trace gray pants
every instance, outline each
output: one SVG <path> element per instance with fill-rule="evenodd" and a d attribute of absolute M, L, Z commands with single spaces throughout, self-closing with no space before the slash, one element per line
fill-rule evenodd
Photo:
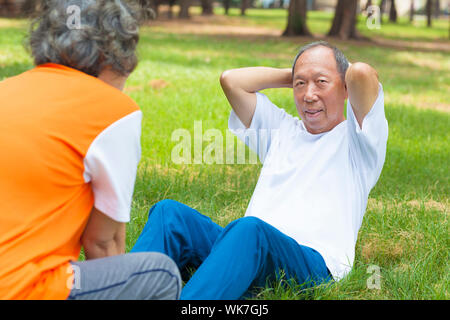
<path fill-rule="evenodd" d="M 181 280 L 178 268 L 174 262 L 167 256 L 163 254 L 155 252 L 142 252 L 138 253 L 131 253 L 103 258 L 83 261 L 71 262 L 74 273 L 73 287 L 68 298 L 70 300 L 165 300 L 179 299 L 181 290 Z"/>

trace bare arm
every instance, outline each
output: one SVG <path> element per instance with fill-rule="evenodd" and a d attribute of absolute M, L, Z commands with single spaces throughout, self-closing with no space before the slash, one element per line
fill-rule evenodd
<path fill-rule="evenodd" d="M 91 212 L 90 217 L 81 239 L 84 248 L 86 259 L 93 259 L 116 255 L 125 253 L 125 239 L 126 227 L 125 223 L 118 222 L 110 218 L 98 210 L 93 208 Z"/>
<path fill-rule="evenodd" d="M 370 111 L 377 98 L 379 89 L 379 84 L 378 75 L 375 69 L 373 69 L 370 65 L 360 62 L 350 65 L 346 73 L 345 80 L 348 92 L 349 99 L 360 128 L 362 128 L 363 119 Z"/>
<path fill-rule="evenodd" d="M 227 98 L 234 111 L 241 121 L 247 128 L 250 126 L 256 106 L 256 92 L 262 90 L 269 88 L 292 88 L 292 69 L 280 69 L 265 67 L 251 67 L 245 68 L 228 70 L 223 72 L 220 78 L 220 83 Z"/>

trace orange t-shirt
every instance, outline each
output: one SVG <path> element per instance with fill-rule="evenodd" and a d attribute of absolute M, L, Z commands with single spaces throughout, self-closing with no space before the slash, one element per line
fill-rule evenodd
<path fill-rule="evenodd" d="M 125 177 L 132 175 L 124 185 L 128 185 L 125 197 L 121 188 L 120 178 L 114 178 L 114 173 L 108 173 L 109 166 L 101 163 L 115 160 L 114 152 L 121 154 L 140 153 L 140 129 L 135 131 L 132 142 L 127 141 L 127 127 L 122 126 L 132 114 L 141 112 L 135 102 L 120 91 L 96 78 L 74 69 L 56 64 L 46 64 L 0 82 L 0 299 L 67 299 L 71 289 L 73 274 L 69 261 L 78 259 L 81 247 L 80 238 L 88 220 L 92 207 L 98 203 L 102 210 L 118 221 L 128 221 L 131 197 L 138 159 L 136 155 L 116 166 L 129 165 L 130 169 L 121 173 Z M 133 151 L 116 149 L 122 146 L 134 145 Z M 110 149 L 112 156 L 107 153 L 89 149 Z M 116 130 L 114 135 L 105 134 L 112 130 Z M 88 159 L 87 154 L 96 154 Z M 115 146 L 114 139 L 120 141 Z M 96 148 L 97 144 L 105 147 Z"/>

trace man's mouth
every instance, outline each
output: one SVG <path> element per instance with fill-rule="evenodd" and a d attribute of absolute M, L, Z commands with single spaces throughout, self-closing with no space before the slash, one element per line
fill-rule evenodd
<path fill-rule="evenodd" d="M 315 117 L 319 115 L 323 110 L 324 109 L 311 110 L 311 109 L 309 110 L 305 110 L 305 114 L 310 117 Z"/>

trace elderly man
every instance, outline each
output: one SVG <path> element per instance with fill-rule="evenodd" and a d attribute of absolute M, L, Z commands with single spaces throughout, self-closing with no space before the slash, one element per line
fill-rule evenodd
<path fill-rule="evenodd" d="M 274 279 L 282 269 L 286 277 L 306 286 L 310 286 L 344 277 L 352 267 L 357 236 L 366 207 L 369 192 L 378 180 L 385 158 L 388 128 L 384 113 L 383 92 L 375 70 L 365 63 L 354 63 L 351 67 L 342 52 L 325 42 L 316 42 L 303 47 L 295 59 L 293 69 L 278 69 L 262 67 L 247 68 L 225 71 L 221 77 L 222 87 L 233 109 L 229 121 L 229 127 L 257 153 L 264 165 L 244 218 L 239 219 L 222 228 L 206 217 L 182 204 L 168 200 L 158 203 L 151 209 L 148 222 L 133 251 L 163 251 L 173 258 L 180 268 L 190 263 L 199 267 L 182 291 L 181 299 L 240 299 L 254 286 L 264 286 L 267 279 Z M 300 120 L 274 105 L 260 90 L 283 87 L 292 89 Z M 344 105 L 347 98 L 347 121 L 344 116 Z"/>
<path fill-rule="evenodd" d="M 178 268 L 170 258 L 160 253 L 125 254 L 125 223 L 129 221 L 132 197 L 141 148 L 140 143 L 142 113 L 136 103 L 121 91 L 128 76 L 137 66 L 136 46 L 139 38 L 140 8 L 123 1 L 65 0 L 51 0 L 40 14 L 30 35 L 30 45 L 36 68 L 0 82 L 0 143 L 2 150 L 0 163 L 0 299 L 178 299 L 181 289 L 181 281 Z M 80 27 L 74 28 L 67 24 L 69 7 L 79 8 Z M 77 261 L 82 245 L 87 261 Z"/>

